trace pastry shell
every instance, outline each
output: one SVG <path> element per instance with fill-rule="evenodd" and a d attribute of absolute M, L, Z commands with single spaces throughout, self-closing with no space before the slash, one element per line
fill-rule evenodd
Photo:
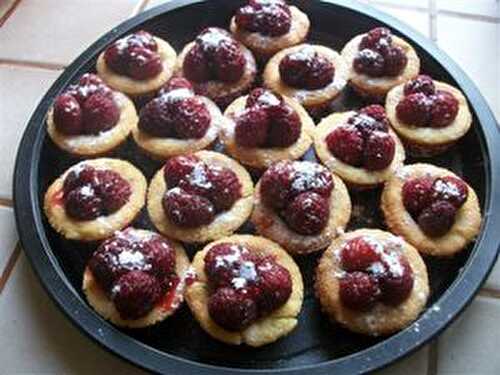
<path fill-rule="evenodd" d="M 333 241 L 331 245 L 323 254 L 316 271 L 315 292 L 320 301 L 323 312 L 327 314 L 329 318 L 354 332 L 372 336 L 387 335 L 398 331 L 407 326 L 417 318 L 425 306 L 429 295 L 429 284 L 426 266 L 418 252 L 414 247 L 390 233 L 375 229 L 360 229 L 355 231 L 346 233 Z M 414 277 L 414 283 L 413 288 L 408 298 L 397 306 L 391 306 L 378 302 L 370 311 L 358 311 L 350 309 L 341 302 L 339 291 L 339 280 L 345 271 L 341 269 L 339 261 L 339 251 L 345 242 L 359 236 L 370 236 L 382 241 L 394 241 L 399 243 L 413 271 Z"/>
<path fill-rule="evenodd" d="M 407 180 L 428 175 L 434 178 L 448 176 L 459 177 L 449 170 L 428 164 L 418 163 L 402 167 L 386 184 L 381 197 L 381 207 L 387 225 L 392 232 L 401 236 L 419 250 L 422 254 L 427 255 L 444 257 L 453 255 L 465 248 L 467 244 L 474 240 L 480 229 L 481 221 L 481 214 L 477 196 L 473 189 L 468 184 L 468 197 L 464 204 L 457 212 L 454 224 L 444 236 L 438 237 L 430 237 L 425 234 L 404 206 L 402 198 L 402 187 Z"/>
<path fill-rule="evenodd" d="M 303 300 L 303 283 L 300 271 L 293 259 L 279 245 L 265 238 L 251 235 L 234 235 L 208 244 L 205 248 L 197 253 L 193 260 L 192 266 L 196 274 L 196 281 L 187 287 L 185 298 L 195 318 L 206 332 L 216 339 L 231 345 L 246 344 L 253 347 L 259 347 L 273 342 L 290 333 L 298 325 L 297 316 L 300 312 Z M 238 332 L 229 331 L 216 324 L 211 318 L 208 311 L 209 289 L 207 282 L 207 277 L 204 270 L 204 256 L 215 245 L 228 242 L 246 246 L 251 250 L 256 249 L 263 255 L 271 255 L 275 257 L 277 263 L 284 267 L 289 271 L 292 281 L 292 292 L 288 300 L 285 304 L 268 315 L 258 320 L 242 331 Z"/>

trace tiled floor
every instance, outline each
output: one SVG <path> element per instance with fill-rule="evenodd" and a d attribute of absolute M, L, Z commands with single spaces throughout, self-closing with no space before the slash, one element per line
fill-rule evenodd
<path fill-rule="evenodd" d="M 0 162 L 0 281 L 0 374 L 23 373 L 73 373 L 82 374 L 98 372 L 141 373 L 135 368 L 117 359 L 92 343 L 75 329 L 50 301 L 40 286 L 24 256 L 14 249 L 17 241 L 11 204 L 11 175 L 16 147 L 30 113 L 42 94 L 60 73 L 60 68 L 66 65 L 81 51 L 100 35 L 131 15 L 164 2 L 166 0 L 43 0 L 18 0 L 18 5 L 2 25 L 2 17 L 16 0 L 0 0 L 0 122 L 2 126 Z M 434 40 L 460 64 L 482 90 L 500 119 L 500 9 L 500 2 L 496 0 L 363 0 L 400 19 Z M 500 373 L 500 363 L 495 344 L 500 331 L 497 327 L 500 315 L 500 263 L 493 272 L 481 297 L 477 298 L 463 316 L 437 342 L 379 373 L 388 375 L 425 374 L 470 374 L 491 375 Z"/>

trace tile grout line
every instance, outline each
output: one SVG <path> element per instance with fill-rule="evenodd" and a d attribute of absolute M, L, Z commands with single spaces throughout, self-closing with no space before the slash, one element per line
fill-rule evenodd
<path fill-rule="evenodd" d="M 12 5 L 2 17 L 0 17 L 0 27 L 3 26 L 3 25 L 14 12 L 16 8 L 17 8 L 21 1 L 22 0 L 16 0 Z"/>
<path fill-rule="evenodd" d="M 48 63 L 32 61 L 25 61 L 6 59 L 0 59 L 0 66 L 14 67 L 27 68 L 47 70 L 54 71 L 58 71 L 63 70 L 67 67 L 65 65 L 52 63 Z"/>
<path fill-rule="evenodd" d="M 5 198 L 0 198 L 0 207 L 2 206 L 12 208 L 13 206 L 13 201 L 11 199 Z"/>
<path fill-rule="evenodd" d="M 438 14 L 437 7 L 437 0 L 429 0 L 429 33 L 431 40 L 437 43 L 437 18 Z"/>
<path fill-rule="evenodd" d="M 500 299 L 500 291 L 498 290 L 493 289 L 489 288 L 485 287 L 487 288 L 482 288 L 478 293 L 479 296 L 487 297 L 491 298 Z"/>
<path fill-rule="evenodd" d="M 19 242 L 18 242 L 11 254 L 7 263 L 5 267 L 0 276 L 0 296 L 3 291 L 12 272 L 20 256 L 21 252 L 21 247 Z"/>
<path fill-rule="evenodd" d="M 438 337 L 429 344 L 428 362 L 427 373 L 427 375 L 437 375 L 438 373 L 438 349 L 439 345 L 438 342 Z"/>

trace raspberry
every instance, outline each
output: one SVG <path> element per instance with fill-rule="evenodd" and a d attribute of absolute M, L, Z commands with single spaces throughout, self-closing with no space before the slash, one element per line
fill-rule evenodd
<path fill-rule="evenodd" d="M 179 89 L 186 89 L 192 91 L 193 91 L 193 87 L 191 83 L 186 79 L 182 77 L 174 77 L 167 81 L 160 90 L 159 93 L 160 96 L 168 93 L 174 90 Z"/>
<path fill-rule="evenodd" d="M 257 268 L 258 276 L 257 288 L 261 290 L 256 299 L 260 314 L 266 314 L 282 306 L 290 297 L 292 290 L 292 280 L 289 271 L 279 264 L 272 260 L 266 259 L 259 264 Z"/>
<path fill-rule="evenodd" d="M 205 104 L 197 97 L 192 97 L 181 100 L 177 103 L 175 111 L 175 120 L 174 127 L 179 138 L 190 139 L 199 139 L 205 135 L 211 123 L 211 116 Z"/>
<path fill-rule="evenodd" d="M 88 98 L 97 93 L 110 98 L 113 99 L 113 92 L 97 75 L 90 73 L 86 73 L 80 77 L 79 81 L 77 84 L 69 86 L 68 90 L 65 92 L 72 95 L 79 103 L 81 107 Z"/>
<path fill-rule="evenodd" d="M 169 240 L 159 235 L 156 235 L 142 243 L 142 253 L 145 255 L 147 263 L 152 266 L 149 272 L 159 280 L 167 281 L 170 278 L 175 274 L 176 256 L 176 252 Z"/>
<path fill-rule="evenodd" d="M 257 147 L 266 145 L 269 128 L 269 118 L 266 111 L 259 106 L 255 106 L 246 109 L 245 111 L 241 112 L 235 120 L 236 123 L 235 128 L 235 140 L 237 144 L 247 147 Z"/>
<path fill-rule="evenodd" d="M 329 203 L 327 199 L 313 192 L 305 192 L 295 197 L 287 207 L 284 212 L 283 216 L 288 226 L 296 232 L 303 235 L 314 235 L 320 233 L 326 226 L 329 216 Z"/>
<path fill-rule="evenodd" d="M 288 201 L 300 194 L 306 192 L 313 192 L 326 198 L 330 197 L 331 192 L 334 186 L 333 180 L 330 172 L 326 168 L 319 164 L 303 161 L 291 162 L 294 171 L 292 183 L 288 191 Z"/>
<path fill-rule="evenodd" d="M 359 113 L 353 116 L 348 119 L 347 123 L 353 125 L 359 132 L 365 140 L 375 131 L 388 132 L 388 120 L 386 119 L 379 121 L 373 117 L 364 113 L 362 109 Z"/>
<path fill-rule="evenodd" d="M 311 52 L 307 49 L 286 55 L 281 61 L 279 65 L 280 76 L 285 83 L 291 87 L 302 88 L 312 90 L 323 88 L 332 82 L 335 71 L 333 64 L 326 58 L 315 52 Z"/>
<path fill-rule="evenodd" d="M 204 82 L 209 81 L 211 77 L 211 73 L 208 64 L 208 59 L 206 58 L 200 45 L 194 44 L 193 46 L 186 55 L 183 64 L 183 72 L 186 77 L 191 81 L 196 82 Z"/>
<path fill-rule="evenodd" d="M 174 111 L 171 106 L 163 96 L 156 98 L 149 102 L 140 110 L 138 127 L 143 131 L 153 136 L 160 137 L 171 137 L 175 135 L 175 131 L 173 126 L 174 120 L 175 122 Z"/>
<path fill-rule="evenodd" d="M 383 55 L 385 63 L 384 68 L 384 74 L 391 77 L 400 75 L 399 74 L 403 71 L 407 64 L 408 60 L 404 51 L 401 47 L 397 46 L 392 46 L 387 49 L 386 53 Z"/>
<path fill-rule="evenodd" d="M 402 199 L 406 210 L 414 217 L 418 217 L 418 216 L 422 210 L 429 206 L 432 202 L 432 198 L 431 196 L 433 184 L 433 179 L 429 177 L 422 177 L 409 180 L 405 182 L 402 188 Z"/>
<path fill-rule="evenodd" d="M 64 197 L 65 201 L 65 212 L 72 218 L 79 220 L 86 221 L 95 219 L 103 214 L 102 200 L 96 193 L 94 188 L 87 185 L 83 185 L 72 190 Z"/>
<path fill-rule="evenodd" d="M 271 108 L 277 106 L 282 105 L 283 99 L 281 95 L 277 93 L 272 92 L 264 88 L 256 88 L 251 91 L 248 96 L 246 100 L 246 108 L 250 108 L 254 106 L 259 106 L 265 108 Z"/>
<path fill-rule="evenodd" d="M 230 209 L 233 205 L 241 196 L 241 185 L 238 178 L 234 172 L 227 168 L 223 168 L 217 169 L 213 168 L 209 169 L 208 178 L 211 184 L 211 188 L 207 198 L 211 201 L 215 208 L 216 212 L 221 212 Z"/>
<path fill-rule="evenodd" d="M 373 131 L 366 141 L 364 151 L 364 161 L 363 165 L 366 169 L 374 171 L 384 169 L 390 165 L 395 155 L 395 142 L 391 135 L 387 133 L 378 131 Z"/>
<path fill-rule="evenodd" d="M 171 221 L 176 225 L 189 228 L 210 224 L 213 220 L 215 215 L 215 210 L 213 204 L 206 198 L 194 194 L 190 194 L 179 188 L 175 188 L 166 192 L 162 200 L 162 205 L 166 214 Z"/>
<path fill-rule="evenodd" d="M 432 104 L 430 112 L 430 125 L 437 128 L 446 126 L 452 123 L 455 119 L 458 113 L 459 107 L 458 101 L 451 93 L 443 91 L 437 91 L 436 95 L 433 97 Z"/>
<path fill-rule="evenodd" d="M 212 288 L 230 287 L 232 284 L 232 280 L 237 274 L 241 264 L 244 260 L 242 256 L 242 247 L 228 243 L 221 243 L 212 247 L 206 254 L 204 258 L 204 269 L 207 275 L 210 284 Z"/>
<path fill-rule="evenodd" d="M 256 12 L 255 8 L 249 5 L 245 5 L 247 6 L 240 7 L 237 11 L 235 15 L 235 21 L 239 28 L 243 29 L 250 32 L 258 32 L 260 27 L 259 23 L 257 21 Z"/>
<path fill-rule="evenodd" d="M 249 298 L 245 294 L 230 288 L 220 288 L 215 293 L 210 296 L 208 303 L 208 311 L 212 319 L 220 326 L 230 331 L 239 331 L 247 327 L 257 319 L 258 315 L 258 311 L 256 302 Z"/>
<path fill-rule="evenodd" d="M 325 139 L 327 146 L 330 151 L 335 157 L 348 164 L 357 167 L 361 166 L 363 159 L 364 140 L 362 134 L 353 126 L 341 126 L 334 129 Z"/>
<path fill-rule="evenodd" d="M 426 75 L 419 75 L 414 79 L 407 82 L 404 87 L 404 94 L 407 96 L 411 94 L 420 93 L 430 96 L 435 94 L 435 86 L 432 78 Z"/>
<path fill-rule="evenodd" d="M 406 259 L 400 256 L 399 259 L 400 269 L 391 270 L 391 267 L 387 267 L 387 272 L 381 274 L 378 278 L 380 289 L 382 293 L 381 297 L 381 301 L 386 304 L 394 306 L 398 305 L 408 298 L 412 290 L 414 281 L 413 270 Z"/>
<path fill-rule="evenodd" d="M 424 233 L 431 237 L 440 237 L 447 233 L 452 226 L 454 222 L 457 209 L 450 203 L 446 201 L 436 201 L 422 211 L 418 217 L 418 224 Z"/>
<path fill-rule="evenodd" d="M 95 188 L 99 196 L 102 200 L 103 209 L 108 215 L 117 211 L 128 202 L 132 192 L 130 184 L 117 173 L 110 170 L 104 170 L 98 172 L 99 185 Z"/>
<path fill-rule="evenodd" d="M 82 117 L 82 110 L 77 100 L 71 94 L 62 94 L 56 98 L 56 100 L 54 104 L 53 117 L 56 128 L 62 133 L 69 135 L 77 135 L 82 133 L 82 126 L 83 122 Z"/>
<path fill-rule="evenodd" d="M 375 241 L 369 241 L 363 237 L 357 237 L 350 240 L 343 246 L 340 254 L 341 260 L 341 265 L 343 269 L 349 272 L 356 271 L 366 271 L 375 263 L 381 261 L 381 256 L 377 249 L 379 243 Z"/>
<path fill-rule="evenodd" d="M 453 176 L 444 176 L 435 180 L 432 186 L 432 190 L 431 195 L 433 201 L 443 200 L 448 202 L 452 204 L 456 209 L 460 208 L 464 204 L 467 199 L 468 195 L 468 188 L 466 184 L 460 179 Z"/>
<path fill-rule="evenodd" d="M 161 291 L 159 283 L 153 276 L 141 271 L 132 271 L 125 274 L 118 279 L 115 285 L 112 289 L 112 298 L 116 308 L 123 319 L 138 319 L 148 314 L 154 307 L 160 297 Z"/>
<path fill-rule="evenodd" d="M 64 180 L 63 184 L 63 188 L 64 194 L 68 194 L 72 190 L 76 188 L 84 185 L 88 185 L 94 188 L 99 184 L 98 175 L 98 171 L 92 167 L 88 165 L 84 165 L 79 168 L 73 168 L 67 175 Z"/>
<path fill-rule="evenodd" d="M 104 55 L 104 59 L 106 64 L 110 69 L 119 74 L 126 74 L 128 68 L 126 59 L 125 58 L 122 50 L 116 43 L 106 48 Z"/>
<path fill-rule="evenodd" d="M 396 106 L 396 113 L 399 120 L 406 124 L 414 126 L 428 126 L 431 116 L 432 101 L 424 93 L 414 93 L 416 94 L 411 94 L 403 98 Z"/>
<path fill-rule="evenodd" d="M 374 276 L 369 275 L 365 273 L 355 271 L 357 272 L 348 273 L 339 280 L 339 293 L 342 303 L 347 307 L 354 310 L 363 311 L 369 310 L 377 301 L 381 294 L 377 280 Z"/>
<path fill-rule="evenodd" d="M 163 67 L 161 59 L 158 53 L 150 50 L 143 47 L 136 47 L 129 51 L 128 62 L 128 75 L 134 79 L 139 80 L 144 80 L 152 78 L 158 75 L 162 71 Z"/>
<path fill-rule="evenodd" d="M 164 167 L 164 177 L 167 185 L 169 189 L 176 187 L 182 179 L 189 175 L 193 170 L 197 164 L 201 163 L 197 157 L 193 155 L 182 155 L 174 157 L 169 158 Z"/>
<path fill-rule="evenodd" d="M 385 69 L 385 60 L 383 56 L 379 53 L 373 50 L 369 49 L 364 49 L 359 51 L 353 61 L 353 65 L 354 69 L 357 73 L 364 74 L 374 77 L 380 77 L 384 75 Z"/>
<path fill-rule="evenodd" d="M 78 86 L 96 86 L 105 85 L 103 81 L 98 75 L 91 73 L 84 73 L 80 78 L 78 82 Z"/>
<path fill-rule="evenodd" d="M 264 173 L 260 181 L 260 189 L 264 203 L 270 207 L 273 207 L 277 209 L 281 209 L 285 207 L 288 202 L 288 197 L 294 177 L 295 170 L 290 162 L 282 161 L 274 164 Z"/>
<path fill-rule="evenodd" d="M 125 38 L 128 45 L 128 48 L 133 47 L 142 47 L 152 51 L 157 51 L 158 47 L 156 42 L 154 38 L 151 34 L 144 30 L 140 30 L 132 34 Z"/>
<path fill-rule="evenodd" d="M 113 99 L 99 93 L 95 93 L 87 99 L 83 105 L 82 111 L 83 113 L 83 124 L 85 133 L 90 134 L 97 134 L 112 128 L 116 125 L 120 118 L 120 111 L 117 105 Z"/>
<path fill-rule="evenodd" d="M 282 103 L 282 105 L 272 107 L 271 120 L 269 127 L 268 140 L 269 147 L 287 147 L 292 145 L 299 139 L 301 130 L 301 120 L 297 112 L 290 106 L 288 104 Z"/>
<path fill-rule="evenodd" d="M 258 16 L 258 21 L 260 29 L 258 30 L 261 34 L 276 37 L 286 34 L 290 30 L 291 26 L 292 19 L 291 14 L 289 8 L 285 5 L 271 4 L 263 7 Z"/>
<path fill-rule="evenodd" d="M 392 43 L 392 38 L 391 31 L 388 29 L 383 27 L 379 27 L 371 30 L 362 38 L 359 46 L 359 50 L 370 49 L 377 50 L 380 44 L 386 44 L 389 45 Z M 385 40 L 382 43 L 381 40 Z"/>
<path fill-rule="evenodd" d="M 358 113 L 364 114 L 383 124 L 386 129 L 388 128 L 388 121 L 385 109 L 382 105 L 374 104 L 361 108 Z M 382 129 L 378 129 L 376 130 L 380 130 Z"/>
<path fill-rule="evenodd" d="M 231 83 L 236 82 L 241 78 L 244 72 L 246 61 L 242 51 L 238 44 L 234 41 L 230 39 L 221 41 L 216 50 L 213 58 L 214 68 L 214 72 L 218 80 Z"/>

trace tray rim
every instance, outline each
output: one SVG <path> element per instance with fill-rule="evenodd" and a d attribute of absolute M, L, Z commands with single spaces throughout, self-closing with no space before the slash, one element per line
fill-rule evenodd
<path fill-rule="evenodd" d="M 469 305 L 494 266 L 500 247 L 494 229 L 500 227 L 500 177 L 492 172 L 500 170 L 500 131 L 490 108 L 473 82 L 451 58 L 427 38 L 395 18 L 359 1 L 339 0 L 315 0 L 319 3 L 345 8 L 371 18 L 376 22 L 387 25 L 424 50 L 446 70 L 464 93 L 475 112 L 480 126 L 478 135 L 485 162 L 486 173 L 485 184 L 485 213 L 482 228 L 473 250 L 462 271 L 437 302 L 406 329 L 367 349 L 350 355 L 317 364 L 301 366 L 287 369 L 250 369 L 225 367 L 202 363 L 175 356 L 148 346 L 123 333 L 97 315 L 81 298 L 67 279 L 59 266 L 44 232 L 38 194 L 38 157 L 46 135 L 44 124 L 46 111 L 53 99 L 69 82 L 77 71 L 108 43 L 143 23 L 162 14 L 182 7 L 205 2 L 210 0 L 174 0 L 144 12 L 123 22 L 101 37 L 77 57 L 64 71 L 46 93 L 30 117 L 17 151 L 13 185 L 14 208 L 17 228 L 22 247 L 45 290 L 60 309 L 78 329 L 107 350 L 138 366 L 151 371 L 185 373 L 195 370 L 197 374 L 261 374 L 266 373 L 297 374 L 307 370 L 311 375 L 337 373 L 362 373 L 382 368 L 412 353 L 443 331 Z"/>

